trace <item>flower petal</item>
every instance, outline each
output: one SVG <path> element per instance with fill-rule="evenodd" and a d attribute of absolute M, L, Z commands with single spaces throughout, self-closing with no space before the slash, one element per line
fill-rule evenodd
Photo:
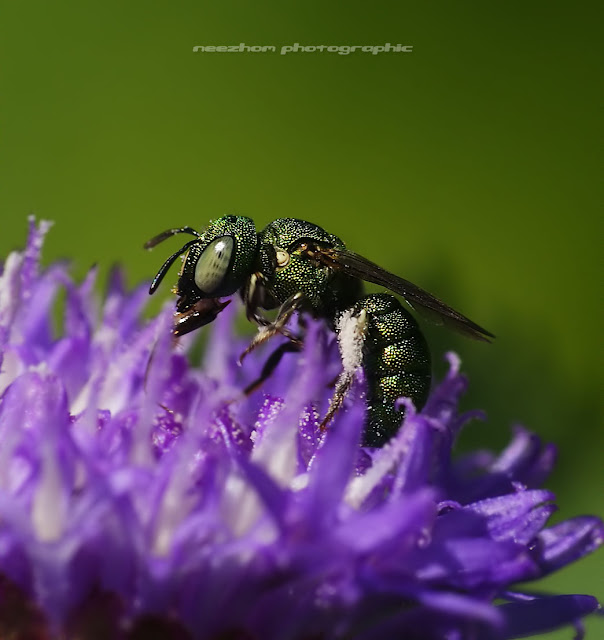
<path fill-rule="evenodd" d="M 505 627 L 504 638 L 508 639 L 524 637 L 552 630 L 564 625 L 572 623 L 597 609 L 599 605 L 596 599 L 590 596 L 582 595 L 566 595 L 544 598 L 538 598 L 524 602 L 517 602 L 502 604 L 497 607 L 505 619 Z"/>

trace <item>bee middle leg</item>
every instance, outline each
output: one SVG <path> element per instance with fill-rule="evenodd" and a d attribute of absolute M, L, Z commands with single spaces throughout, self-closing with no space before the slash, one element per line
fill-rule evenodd
<path fill-rule="evenodd" d="M 244 390 L 244 395 L 249 396 L 261 386 L 272 374 L 280 362 L 282 357 L 287 353 L 300 352 L 302 343 L 300 342 L 295 342 L 289 341 L 282 344 L 274 350 L 265 363 L 262 369 L 260 376 L 246 387 Z"/>

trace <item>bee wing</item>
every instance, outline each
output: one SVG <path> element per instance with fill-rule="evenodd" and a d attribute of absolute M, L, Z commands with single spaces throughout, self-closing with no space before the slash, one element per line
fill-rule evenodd
<path fill-rule="evenodd" d="M 371 261 L 359 255 L 347 250 L 332 248 L 318 248 L 313 252 L 316 258 L 325 265 L 345 272 L 352 276 L 384 287 L 402 296 L 412 309 L 416 309 L 431 320 L 446 327 L 473 339 L 489 342 L 494 335 L 451 307 L 411 282 L 387 271 Z"/>

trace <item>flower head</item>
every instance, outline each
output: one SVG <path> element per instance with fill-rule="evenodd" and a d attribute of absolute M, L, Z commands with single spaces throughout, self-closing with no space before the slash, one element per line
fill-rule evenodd
<path fill-rule="evenodd" d="M 325 432 L 319 429 L 340 364 L 336 341 L 320 323 L 309 322 L 302 354 L 288 355 L 258 392 L 247 396 L 241 391 L 258 376 L 266 356 L 254 351 L 241 367 L 236 364 L 247 343 L 232 332 L 233 311 L 225 310 L 213 325 L 201 365 L 190 366 L 186 352 L 194 337 L 172 343 L 170 308 L 146 323 L 140 320 L 147 287 L 126 292 L 119 271 L 111 276 L 107 295 L 100 307 L 94 292 L 94 271 L 78 286 L 61 263 L 39 272 L 39 255 L 48 224 L 31 222 L 26 251 L 8 255 L 0 280 L 0 629 L 5 634 L 26 628 L 33 638 L 66 637 L 248 639 L 511 638 L 574 622 L 599 606 L 589 595 L 532 596 L 513 586 L 539 579 L 601 546 L 604 532 L 601 520 L 586 516 L 547 526 L 555 496 L 540 487 L 554 465 L 555 450 L 521 427 L 501 455 L 481 452 L 454 461 L 450 449 L 463 424 L 477 413 L 458 415 L 457 403 L 466 385 L 455 356 L 449 356 L 450 370 L 419 414 L 409 404 L 402 428 L 387 446 L 374 451 L 359 447 L 365 412 L 361 380 Z M 55 336 L 53 317 L 57 296 L 64 291 L 64 328 Z"/>

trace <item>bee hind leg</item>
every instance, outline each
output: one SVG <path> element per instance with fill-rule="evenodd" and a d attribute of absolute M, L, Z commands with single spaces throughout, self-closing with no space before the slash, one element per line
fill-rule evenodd
<path fill-rule="evenodd" d="M 320 425 L 320 430 L 325 430 L 327 425 L 341 406 L 353 382 L 356 373 L 362 365 L 363 359 L 363 349 L 368 330 L 368 324 L 367 311 L 363 308 L 354 307 L 341 314 L 336 323 L 336 332 L 342 360 L 343 369 L 336 383 L 336 388 L 332 397 L 329 408 Z"/>

